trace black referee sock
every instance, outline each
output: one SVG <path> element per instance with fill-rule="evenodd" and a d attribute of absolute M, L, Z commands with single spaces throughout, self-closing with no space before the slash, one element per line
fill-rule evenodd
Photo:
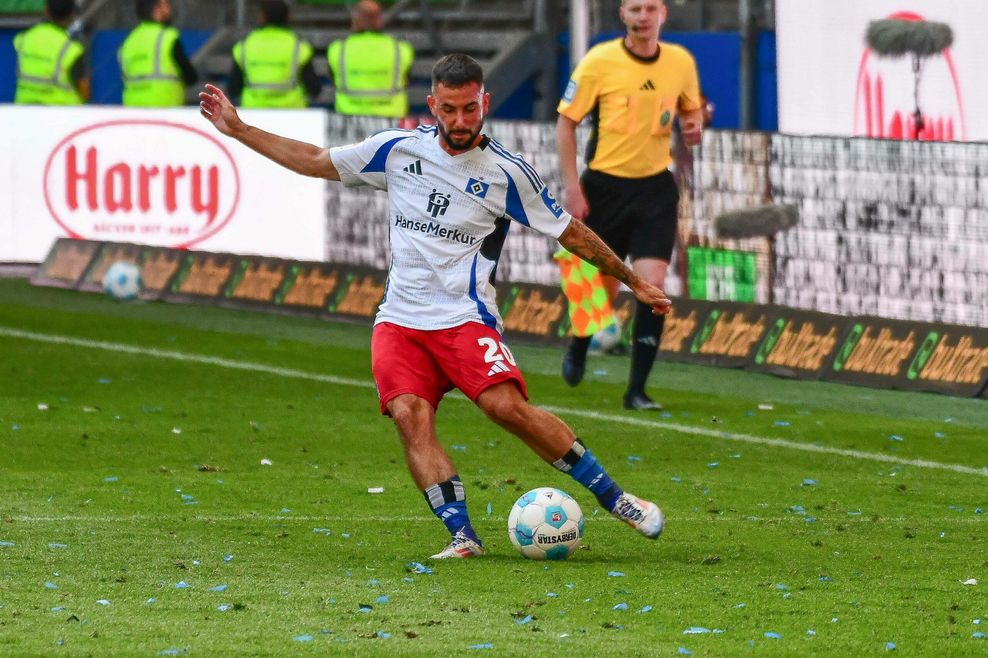
<path fill-rule="evenodd" d="M 627 394 L 644 394 L 647 380 L 655 360 L 664 325 L 665 315 L 653 315 L 651 306 L 637 302 L 634 322 L 630 377 Z"/>
<path fill-rule="evenodd" d="M 582 337 L 572 336 L 568 352 L 581 363 L 585 362 L 591 341 L 592 336 Z"/>

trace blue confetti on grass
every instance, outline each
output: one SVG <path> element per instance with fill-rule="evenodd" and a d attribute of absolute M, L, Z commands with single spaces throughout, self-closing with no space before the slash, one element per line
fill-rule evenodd
<path fill-rule="evenodd" d="M 607 575 L 610 577 L 623 577 L 626 575 L 622 572 L 618 571 L 609 571 Z"/>
<path fill-rule="evenodd" d="M 825 575 L 818 578 L 819 582 L 833 582 L 833 579 L 830 577 Z"/>
<path fill-rule="evenodd" d="M 559 595 L 557 593 L 553 592 L 548 592 L 547 595 L 548 598 L 558 598 Z"/>
<path fill-rule="evenodd" d="M 660 417 L 665 418 L 672 418 L 673 416 L 672 412 L 667 411 L 663 411 L 660 413 Z"/>
<path fill-rule="evenodd" d="M 885 647 L 884 647 L 886 651 L 891 651 L 895 650 L 897 647 L 896 643 L 890 642 L 886 642 Z"/>
<path fill-rule="evenodd" d="M 363 613 L 370 613 L 373 609 L 372 605 L 366 604 L 359 604 L 358 611 L 358 612 Z"/>
<path fill-rule="evenodd" d="M 44 586 L 45 588 L 54 590 L 59 588 L 58 587 L 55 583 L 54 583 L 50 581 L 45 581 Z"/>
<path fill-rule="evenodd" d="M 977 631 L 973 633 L 972 634 L 972 638 L 978 639 L 982 639 L 986 638 L 986 633 L 981 631 Z"/>
<path fill-rule="evenodd" d="M 382 639 L 389 639 L 392 635 L 391 633 L 384 631 L 379 631 L 376 633 L 376 637 Z"/>
<path fill-rule="evenodd" d="M 58 605 L 60 606 L 55 606 L 50 609 L 53 612 L 59 612 L 65 609 L 65 606 L 64 606 Z"/>
<path fill-rule="evenodd" d="M 946 435 L 941 432 L 938 431 L 934 432 L 934 437 L 938 439 L 946 438 L 945 437 Z"/>
<path fill-rule="evenodd" d="M 103 478 L 103 482 L 111 483 L 119 481 L 119 477 L 117 476 L 107 476 Z"/>
<path fill-rule="evenodd" d="M 234 557 L 234 555 L 232 554 L 228 554 L 230 555 L 227 555 L 222 558 L 224 562 L 229 562 L 233 561 Z"/>
<path fill-rule="evenodd" d="M 628 609 L 628 604 L 624 602 L 616 604 L 612 609 L 612 610 L 619 611 L 624 611 Z"/>
<path fill-rule="evenodd" d="M 156 603 L 156 598 L 152 597 L 147 599 L 146 604 L 152 604 Z"/>
<path fill-rule="evenodd" d="M 808 479 L 804 479 L 801 486 L 815 486 L 819 483 L 816 480 L 807 478 Z"/>
<path fill-rule="evenodd" d="M 108 384 L 112 383 L 112 379 L 104 377 L 102 377 L 97 380 L 99 384 Z"/>
<path fill-rule="evenodd" d="M 327 528 L 313 528 L 313 532 L 320 534 L 322 534 L 325 536 L 329 536 L 332 534 L 332 530 Z"/>
<path fill-rule="evenodd" d="M 707 467 L 710 468 L 716 468 L 720 466 L 719 462 L 714 461 L 716 462 L 711 462 L 707 464 Z"/>
<path fill-rule="evenodd" d="M 55 542 L 50 542 L 49 544 L 48 542 L 48 547 L 54 549 L 63 549 L 68 548 L 68 545 L 63 543 Z"/>
<path fill-rule="evenodd" d="M 697 626 L 693 626 L 683 631 L 683 635 L 691 635 L 708 634 L 712 632 L 711 629 L 704 627 Z"/>
<path fill-rule="evenodd" d="M 181 655 L 182 653 L 186 653 L 186 650 L 174 648 L 169 649 L 165 649 L 158 652 L 158 655 L 173 656 Z"/>
<path fill-rule="evenodd" d="M 208 591 L 213 592 L 225 592 L 229 586 L 226 584 L 220 584 L 209 588 Z"/>
<path fill-rule="evenodd" d="M 889 440 L 896 442 L 902 442 L 905 440 L 903 436 L 897 435 L 889 435 Z"/>
<path fill-rule="evenodd" d="M 639 611 L 639 613 L 646 613 L 650 612 L 653 608 L 651 605 L 644 605 Z"/>
<path fill-rule="evenodd" d="M 812 629 L 808 629 L 806 633 L 807 636 L 815 636 L 817 635 L 816 631 Z"/>
<path fill-rule="evenodd" d="M 782 420 L 779 420 L 775 421 L 774 425 L 780 427 L 788 427 L 792 424 L 788 421 Z"/>
<path fill-rule="evenodd" d="M 479 644 L 471 645 L 466 648 L 469 650 L 479 650 L 494 649 L 494 643 L 481 643 Z"/>
<path fill-rule="evenodd" d="M 375 600 L 379 604 L 385 604 L 389 603 L 389 597 L 386 595 L 382 595 Z"/>
<path fill-rule="evenodd" d="M 775 589 L 782 591 L 786 591 L 790 588 L 785 584 L 780 583 L 775 585 Z"/>
<path fill-rule="evenodd" d="M 782 639 L 782 635 L 776 632 L 773 632 L 769 631 L 771 632 L 766 632 L 764 633 L 764 637 L 768 639 Z"/>
<path fill-rule="evenodd" d="M 293 640 L 299 642 L 309 642 L 313 640 L 313 636 L 309 634 L 305 634 L 301 635 L 293 636 Z"/>
<path fill-rule="evenodd" d="M 692 655 L 693 653 L 692 651 L 684 647 L 680 647 L 677 649 L 677 653 L 683 655 Z"/>
<path fill-rule="evenodd" d="M 642 458 L 640 456 L 634 455 L 630 455 L 626 458 L 628 462 L 640 462 Z"/>
<path fill-rule="evenodd" d="M 111 601 L 110 601 L 106 599 L 101 599 L 96 601 L 96 603 L 103 606 L 107 606 L 111 605 Z"/>
<path fill-rule="evenodd" d="M 677 484 L 681 482 L 681 478 L 678 476 L 673 476 L 671 479 L 672 482 L 677 483 Z"/>
<path fill-rule="evenodd" d="M 411 583 L 415 582 L 415 579 L 411 577 L 405 577 L 401 580 L 406 583 Z"/>
<path fill-rule="evenodd" d="M 223 603 L 218 606 L 217 605 L 217 610 L 221 612 L 225 612 L 231 609 L 232 609 L 233 605 Z"/>
<path fill-rule="evenodd" d="M 461 452 L 466 452 L 467 450 L 467 446 L 460 444 L 455 444 L 450 446 L 453 450 Z"/>
<path fill-rule="evenodd" d="M 486 510 L 487 515 L 490 516 L 492 513 L 492 503 L 488 501 L 487 505 Z"/>
<path fill-rule="evenodd" d="M 0 541 L 0 547 L 12 547 L 16 546 L 16 543 L 11 541 Z"/>
<path fill-rule="evenodd" d="M 534 616 L 530 615 L 526 615 L 526 616 L 516 622 L 516 624 L 521 625 L 526 625 L 532 621 Z"/>
<path fill-rule="evenodd" d="M 179 582 L 175 584 L 175 588 L 178 589 L 185 589 L 190 587 L 190 585 L 184 581 L 179 581 Z"/>

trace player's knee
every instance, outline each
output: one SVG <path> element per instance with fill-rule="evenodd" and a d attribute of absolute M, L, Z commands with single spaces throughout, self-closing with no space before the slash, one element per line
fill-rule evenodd
<path fill-rule="evenodd" d="M 388 404 L 388 410 L 395 424 L 400 428 L 410 428 L 416 424 L 424 411 L 423 406 L 429 404 L 424 401 L 412 398 L 408 399 L 404 396 L 400 396 Z"/>
<path fill-rule="evenodd" d="M 524 419 L 527 403 L 523 400 L 516 398 L 500 397 L 485 401 L 482 408 L 489 418 L 500 425 L 516 425 Z"/>

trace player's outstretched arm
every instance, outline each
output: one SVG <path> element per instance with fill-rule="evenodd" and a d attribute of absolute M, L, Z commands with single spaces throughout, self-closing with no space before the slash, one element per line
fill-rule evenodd
<path fill-rule="evenodd" d="M 247 124 L 242 121 L 233 105 L 220 89 L 207 83 L 204 91 L 200 92 L 200 113 L 220 132 L 239 141 L 253 150 L 283 166 L 302 175 L 339 181 L 340 176 L 329 155 L 329 150 L 310 144 L 273 134 Z"/>
<path fill-rule="evenodd" d="M 584 260 L 593 264 L 603 273 L 614 277 L 626 284 L 640 301 L 651 306 L 654 314 L 665 314 L 671 309 L 671 302 L 663 291 L 640 278 L 604 243 L 602 239 L 582 222 L 572 220 L 559 238 L 561 245 Z"/>

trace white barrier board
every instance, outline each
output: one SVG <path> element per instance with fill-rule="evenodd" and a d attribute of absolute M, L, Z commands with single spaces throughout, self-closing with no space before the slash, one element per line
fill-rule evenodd
<path fill-rule="evenodd" d="M 194 108 L 167 110 L 139 110 L 116 107 L 53 108 L 0 105 L 0 262 L 39 262 L 58 236 L 132 242 L 160 246 L 255 254 L 305 260 L 324 260 L 326 181 L 303 177 L 282 168 L 217 132 Z M 324 111 L 254 111 L 244 114 L 245 120 L 266 130 L 319 145 L 326 139 L 326 117 Z"/>

